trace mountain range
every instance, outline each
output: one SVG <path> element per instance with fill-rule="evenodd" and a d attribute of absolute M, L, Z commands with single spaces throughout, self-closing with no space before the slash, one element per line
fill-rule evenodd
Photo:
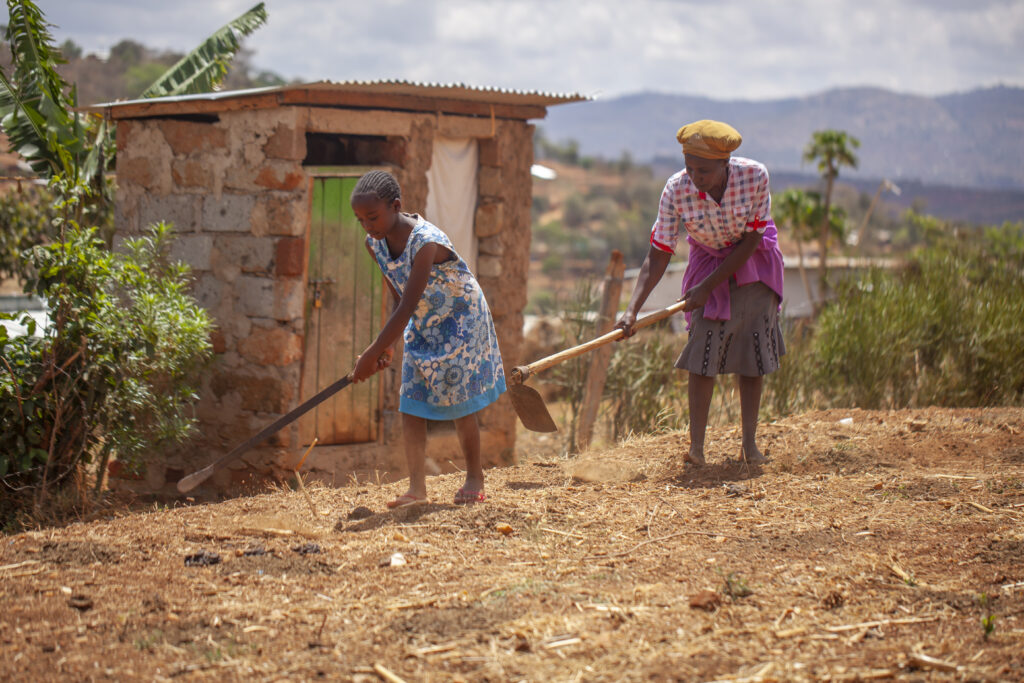
<path fill-rule="evenodd" d="M 718 100 L 687 95 L 640 93 L 553 107 L 539 126 L 548 140 L 558 142 L 577 141 L 580 154 L 618 160 L 626 152 L 635 162 L 681 164 L 680 149 L 674 134 L 681 124 L 700 119 L 716 119 L 728 122 L 740 131 L 745 140 L 736 154 L 764 162 L 772 172 L 817 174 L 815 164 L 801 161 L 802 152 L 814 131 L 829 128 L 843 130 L 860 140 L 858 168 L 841 170 L 841 176 L 853 180 L 888 179 L 892 181 L 991 190 L 1024 192 L 1024 88 L 999 86 L 933 97 L 905 94 L 869 87 L 836 89 L 809 96 L 770 100 Z"/>

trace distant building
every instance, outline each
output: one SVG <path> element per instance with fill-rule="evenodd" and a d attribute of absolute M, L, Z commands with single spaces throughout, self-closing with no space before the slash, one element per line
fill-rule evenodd
<path fill-rule="evenodd" d="M 813 301 L 818 295 L 818 257 L 805 257 L 804 264 L 810 295 L 804 285 L 797 259 L 786 256 L 784 260 L 784 296 L 782 311 L 785 318 L 809 318 L 813 312 Z M 645 303 L 643 311 L 648 312 L 669 306 L 680 298 L 682 281 L 687 262 L 677 260 L 669 264 L 666 272 Z M 893 262 L 889 259 L 843 258 L 830 258 L 828 262 L 830 275 L 836 279 L 874 267 L 890 268 Z M 628 297 L 641 270 L 635 267 L 625 272 L 624 295 Z M 672 323 L 674 329 L 684 330 L 683 316 L 673 316 Z"/>

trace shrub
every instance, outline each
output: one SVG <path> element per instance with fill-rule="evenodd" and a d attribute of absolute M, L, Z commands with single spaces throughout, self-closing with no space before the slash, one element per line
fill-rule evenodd
<path fill-rule="evenodd" d="M 576 433 L 590 361 L 589 355 L 584 354 L 555 366 L 550 372 L 549 382 L 564 389 L 562 398 L 567 402 L 569 423 L 564 431 L 565 438 L 564 449 L 567 454 L 574 455 L 578 453 Z M 581 280 L 577 283 L 571 298 L 563 307 L 563 348 L 574 347 L 594 337 L 594 326 L 592 314 L 599 302 L 598 289 L 591 280 Z"/>
<path fill-rule="evenodd" d="M 112 454 L 136 467 L 143 453 L 188 436 L 194 424 L 188 406 L 196 397 L 197 374 L 210 355 L 208 316 L 187 293 L 188 267 L 168 262 L 171 227 L 163 223 L 151 226 L 145 236 L 126 242 L 122 253 L 108 251 L 94 228 L 82 229 L 73 221 L 65 221 L 62 241 L 34 248 L 27 257 L 38 276 L 29 286 L 47 302 L 52 321 L 39 338 L 28 336 L 12 338 L 0 326 L 0 476 L 5 489 L 22 495 L 3 498 L 16 506 L 31 499 L 38 508 L 50 494 L 76 479 L 84 465 L 98 460 L 102 469 Z M 65 212 L 77 200 L 73 198 L 61 206 Z M 13 510 L 0 510 L 5 517 Z"/>
<path fill-rule="evenodd" d="M 932 405 L 955 406 L 979 406 L 1020 403 L 1024 398 L 1024 318 L 1021 314 L 1024 288 L 1024 227 L 1018 224 L 988 229 L 959 237 L 948 237 L 932 232 L 933 243 L 915 253 L 904 268 L 896 272 L 870 271 L 864 277 L 839 285 L 837 300 L 822 312 L 815 343 L 819 387 L 831 403 L 869 408 Z"/>
<path fill-rule="evenodd" d="M 673 366 L 685 338 L 663 329 L 642 332 L 631 340 L 616 345 L 609 368 L 604 397 L 611 401 L 611 436 L 616 442 L 634 433 L 649 433 L 678 427 L 679 420 L 685 413 L 686 383 L 684 374 Z"/>
<path fill-rule="evenodd" d="M 30 260 L 22 257 L 23 253 L 35 246 L 49 243 L 57 238 L 62 217 L 55 204 L 56 199 L 50 188 L 33 184 L 27 179 L 24 186 L 0 196 L 0 277 L 16 278 L 23 282 L 33 277 Z M 112 234 L 113 222 L 112 206 L 93 199 L 74 207 L 81 215 L 78 220 L 98 227 L 100 235 L 106 239 Z"/>

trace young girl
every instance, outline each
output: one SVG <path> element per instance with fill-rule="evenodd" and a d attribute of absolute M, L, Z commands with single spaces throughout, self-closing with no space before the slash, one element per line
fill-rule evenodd
<path fill-rule="evenodd" d="M 785 353 L 777 314 L 783 291 L 783 260 L 777 244 L 777 231 L 771 217 L 767 169 L 759 162 L 730 155 L 742 141 L 740 134 L 726 123 L 704 120 L 683 126 L 676 134 L 684 155 L 685 168 L 668 179 L 661 197 L 657 219 L 651 233 L 651 245 L 627 308 L 617 325 L 630 337 L 638 312 L 665 271 L 683 230 L 689 244 L 689 258 L 682 285 L 690 337 L 674 367 L 689 371 L 688 389 L 691 441 L 686 461 L 697 466 L 704 465 L 704 438 L 716 374 L 738 374 L 742 427 L 742 455 L 748 463 L 762 463 L 765 459 L 755 442 L 763 376 L 778 369 L 780 356 Z"/>
<path fill-rule="evenodd" d="M 494 402 L 506 388 L 501 358 L 491 314 L 478 282 L 443 231 L 417 215 L 401 212 L 400 186 L 390 173 L 374 170 L 361 177 L 349 198 L 354 212 L 368 236 L 365 245 L 381 269 L 395 301 L 395 308 L 375 341 L 361 353 L 351 374 L 355 382 L 363 381 L 390 364 L 393 344 L 405 333 L 399 410 L 402 414 L 405 449 L 410 479 L 409 490 L 388 503 L 389 508 L 426 502 L 425 452 L 426 420 L 453 420 L 466 461 L 466 480 L 455 496 L 455 504 L 484 501 L 484 480 L 480 456 L 480 436 L 476 412 Z"/>

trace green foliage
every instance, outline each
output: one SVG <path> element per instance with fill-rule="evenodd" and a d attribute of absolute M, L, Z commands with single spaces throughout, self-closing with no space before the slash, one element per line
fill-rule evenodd
<path fill-rule="evenodd" d="M 813 358 L 814 340 L 813 328 L 811 323 L 802 320 L 794 322 L 785 320 L 781 323 L 787 352 L 780 360 L 780 366 L 778 370 L 765 378 L 762 405 L 762 410 L 771 415 L 784 416 L 814 407 L 816 388 L 815 384 L 816 378 Z"/>
<path fill-rule="evenodd" d="M 526 308 L 525 312 L 531 314 L 549 315 L 553 313 L 557 310 L 557 300 L 554 294 L 547 290 L 541 290 L 532 295 Z"/>
<path fill-rule="evenodd" d="M 568 228 L 579 228 L 583 225 L 587 218 L 583 198 L 577 194 L 572 194 L 566 200 L 563 209 L 563 221 Z"/>
<path fill-rule="evenodd" d="M 856 168 L 858 160 L 853 150 L 860 146 L 859 140 L 843 131 L 828 129 L 814 132 L 810 141 L 804 149 L 803 157 L 804 161 L 817 161 L 817 167 L 825 182 L 825 190 L 821 213 L 817 216 L 819 245 L 819 291 L 823 293 L 828 292 L 827 263 L 829 246 L 836 228 L 836 217 L 832 210 L 832 197 L 835 181 L 842 166 Z"/>
<path fill-rule="evenodd" d="M 0 71 L 0 111 L 3 127 L 10 140 L 11 148 L 22 156 L 35 172 L 45 176 L 60 173 L 76 178 L 78 171 L 84 167 L 89 153 L 80 116 L 72 111 L 76 105 L 74 92 L 56 70 L 56 66 L 64 61 L 49 32 L 49 27 L 38 7 L 28 0 L 8 0 L 9 22 L 4 35 L 11 48 L 14 71 L 10 79 Z"/>
<path fill-rule="evenodd" d="M 141 454 L 187 437 L 194 425 L 188 407 L 195 398 L 199 372 L 210 355 L 208 316 L 187 293 L 188 268 L 168 261 L 171 227 L 162 223 L 152 226 L 142 238 L 125 241 L 124 252 L 110 252 L 92 228 L 82 228 L 70 217 L 81 200 L 81 187 L 57 187 L 64 240 L 34 247 L 28 255 L 37 276 L 30 289 L 45 300 L 53 322 L 37 338 L 30 335 L 35 331 L 26 315 L 30 336 L 11 337 L 0 327 L 0 477 L 6 489 L 33 493 L 36 503 L 74 478 L 81 466 L 99 457 L 103 466 L 111 453 L 130 464 L 138 464 Z"/>
<path fill-rule="evenodd" d="M 830 403 L 868 408 L 932 405 L 955 406 L 980 406 L 1022 403 L 1024 396 L 1024 320 L 1021 314 L 1024 285 L 1024 226 L 1016 224 L 956 237 L 932 232 L 931 244 L 919 250 L 899 272 L 872 270 L 861 278 L 840 284 L 837 300 L 823 311 L 817 333 L 815 349 L 819 388 Z"/>
<path fill-rule="evenodd" d="M 611 403 L 611 436 L 616 442 L 632 434 L 649 433 L 675 427 L 679 416 L 683 414 L 686 396 L 686 386 L 681 372 L 673 366 L 682 346 L 680 336 L 661 329 L 642 332 L 632 339 L 616 344 L 609 368 L 604 395 Z"/>
<path fill-rule="evenodd" d="M 21 190 L 0 195 L 0 278 L 14 278 L 24 280 L 31 275 L 27 270 L 29 263 L 20 257 L 25 250 L 52 240 L 56 236 L 55 213 L 52 207 L 53 196 L 44 188 L 29 185 Z"/>
<path fill-rule="evenodd" d="M 563 388 L 564 393 L 563 397 L 569 409 L 569 424 L 564 431 L 565 439 L 564 449 L 567 454 L 574 455 L 579 451 L 576 439 L 577 423 L 579 418 L 589 365 L 589 356 L 584 354 L 555 366 L 551 371 L 549 381 Z M 578 345 L 594 337 L 594 325 L 591 312 L 598 308 L 598 290 L 590 280 L 581 280 L 577 284 L 572 296 L 563 308 L 563 347 L 567 348 Z"/>
<path fill-rule="evenodd" d="M 714 568 L 723 581 L 723 594 L 729 597 L 734 601 L 738 598 L 746 597 L 753 594 L 753 591 L 743 577 L 733 572 L 726 573 L 718 567 Z"/>
<path fill-rule="evenodd" d="M 855 169 L 858 164 L 858 160 L 854 150 L 860 147 L 859 139 L 850 135 L 844 131 L 830 129 L 814 131 L 811 139 L 805 147 L 803 154 L 804 161 L 817 162 L 817 168 L 822 177 L 834 179 L 839 175 L 839 169 L 844 165 Z"/>
<path fill-rule="evenodd" d="M 978 597 L 978 603 L 984 613 L 980 619 L 983 630 L 983 636 L 986 641 L 994 632 L 997 618 L 997 615 L 992 612 L 990 596 L 983 591 Z"/>
<path fill-rule="evenodd" d="M 25 252 L 35 246 L 49 243 L 59 238 L 60 213 L 55 206 L 56 198 L 48 187 L 28 183 L 17 190 L 0 196 L 0 277 L 12 277 L 24 282 L 33 277 L 32 262 L 23 256 Z M 110 204 L 88 201 L 78 205 L 78 221 L 96 227 L 100 235 L 107 238 L 113 231 L 113 213 Z"/>
<path fill-rule="evenodd" d="M 186 55 L 142 92 L 141 97 L 151 97 L 208 92 L 212 91 L 225 77 L 232 58 L 241 48 L 241 38 L 249 35 L 266 22 L 267 14 L 264 3 L 260 2 L 249 10 L 214 33 L 199 46 Z"/>

